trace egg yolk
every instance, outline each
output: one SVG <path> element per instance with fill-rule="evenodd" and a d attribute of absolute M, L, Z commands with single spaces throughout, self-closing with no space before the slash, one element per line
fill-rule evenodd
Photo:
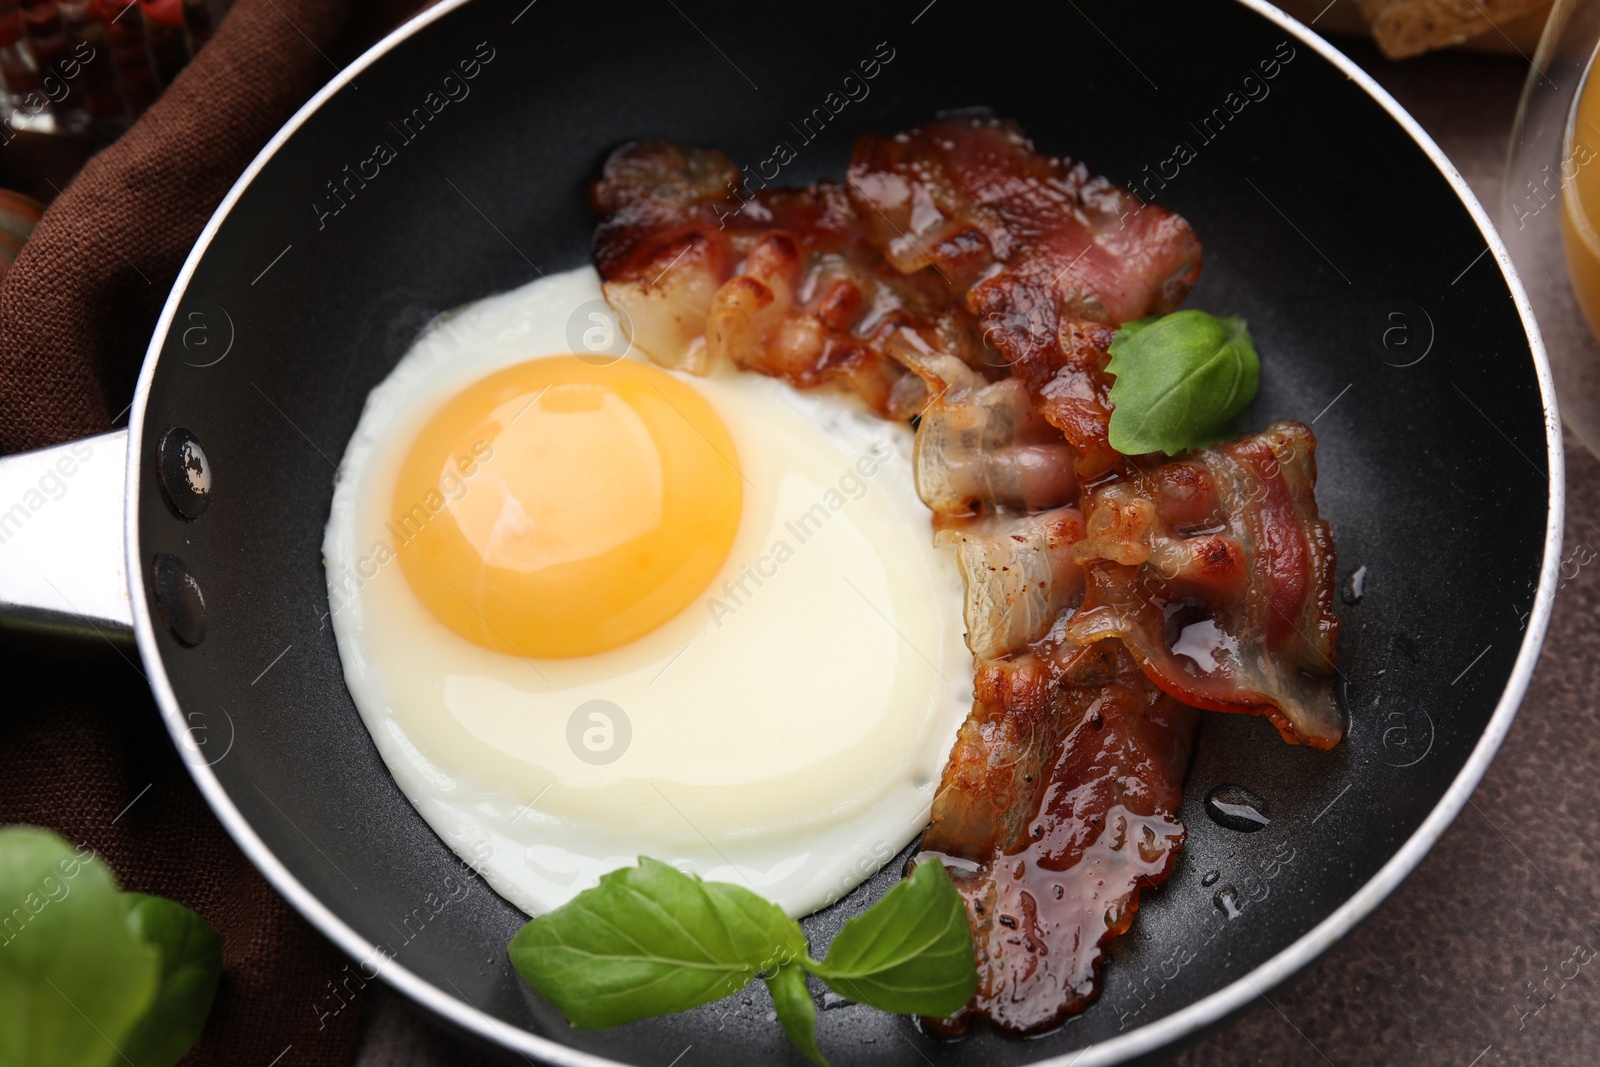
<path fill-rule="evenodd" d="M 573 657 L 626 645 L 674 616 L 700 594 L 724 562 L 737 530 L 743 497 L 735 447 L 720 417 L 698 391 L 656 367 L 628 360 L 597 367 L 570 355 L 532 360 L 488 375 L 450 398 L 424 425 L 405 456 L 394 492 L 389 532 L 408 584 L 434 617 L 454 632 L 487 648 L 528 657 Z"/>

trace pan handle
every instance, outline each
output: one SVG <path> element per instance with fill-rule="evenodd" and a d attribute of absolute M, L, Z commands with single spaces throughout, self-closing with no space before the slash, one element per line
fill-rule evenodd
<path fill-rule="evenodd" d="M 133 646 L 132 614 L 125 564 L 124 509 L 129 431 L 124 429 L 50 448 L 0 458 L 0 635 L 8 645 L 73 652 L 108 652 L 107 645 L 120 654 Z"/>

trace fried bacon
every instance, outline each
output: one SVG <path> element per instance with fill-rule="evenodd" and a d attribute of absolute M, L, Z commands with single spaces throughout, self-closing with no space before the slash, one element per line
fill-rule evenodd
<path fill-rule="evenodd" d="M 998 346 L 1014 359 L 1029 346 L 1054 344 L 1057 316 L 1113 324 L 1174 309 L 1200 274 L 1200 246 L 1187 222 L 1162 208 L 1145 204 L 1104 177 L 1092 176 L 1083 164 L 1039 154 L 1014 122 L 983 117 L 941 119 L 890 138 L 866 136 L 857 141 L 846 180 L 869 238 L 898 269 L 909 274 L 932 266 L 999 335 Z"/>
<path fill-rule="evenodd" d="M 976 824 L 935 807 L 934 821 L 922 839 L 923 850 L 979 862 L 950 864 L 956 884 L 966 902 L 978 960 L 979 986 L 969 1007 L 952 1019 L 929 1021 L 939 1031 L 959 1032 L 975 1014 L 1013 1032 L 1037 1034 L 1093 1001 L 1105 945 L 1130 927 L 1142 888 L 1163 881 L 1186 836 L 1178 815 L 1198 714 L 1154 686 L 1115 640 L 1092 646 L 1058 684 L 1031 688 L 1028 700 L 1011 701 L 1006 716 L 1043 698 L 1051 703 L 1050 714 L 1036 717 L 1027 743 L 983 746 L 989 753 L 1017 752 L 1012 766 L 982 768 L 983 785 L 962 792 L 1010 800 L 988 822 Z M 974 774 L 970 754 L 959 740 L 946 777 Z M 1007 789 L 996 789 L 1007 770 Z"/>
<path fill-rule="evenodd" d="M 983 344 L 974 319 L 953 302 L 947 287 L 933 274 L 906 276 L 889 266 L 866 240 L 849 200 L 838 186 L 823 181 L 805 189 L 764 189 L 745 200 L 738 168 L 720 152 L 647 141 L 625 145 L 612 154 L 592 192 L 593 203 L 605 216 L 595 235 L 595 259 L 607 301 L 624 313 L 632 342 L 658 364 L 704 376 L 722 360 L 808 388 L 838 382 L 881 414 L 900 419 L 915 413 L 927 398 L 920 380 L 884 354 L 885 346 L 901 327 L 914 326 L 929 343 L 981 365 Z"/>
<path fill-rule="evenodd" d="M 1109 377 L 1104 373 L 1112 330 L 1123 322 L 1175 309 L 1200 275 L 1201 247 L 1187 221 L 1165 209 L 1144 203 L 1079 163 L 1039 154 L 1014 122 L 967 116 L 937 121 L 891 138 L 865 136 L 857 142 L 846 182 L 871 241 L 903 272 L 937 271 L 979 322 L 985 342 L 994 347 L 1024 381 L 1042 413 L 1080 452 L 1079 475 L 1091 481 L 1121 466 L 1107 439 Z"/>
<path fill-rule="evenodd" d="M 1066 709 L 1072 693 L 1058 685 L 1067 671 L 1047 657 L 1028 655 L 982 663 L 976 668 L 973 710 L 959 731 L 933 804 L 929 829 L 924 833 L 923 848 L 969 861 L 986 862 L 1023 839 L 1025 826 L 1035 813 L 1048 766 L 1074 716 Z"/>
<path fill-rule="evenodd" d="M 991 382 L 957 358 L 934 351 L 913 331 L 903 328 L 886 350 L 923 380 L 931 397 L 921 410 L 914 448 L 914 467 L 918 496 L 935 515 L 936 544 L 953 544 L 964 581 L 967 643 L 978 661 L 1002 657 L 1041 636 L 1083 596 L 1083 574 L 1069 552 L 1085 531 L 1082 513 L 1074 506 L 1079 490 L 1073 471 L 1074 449 L 1034 408 L 1024 387 L 1014 377 Z"/>
<path fill-rule="evenodd" d="M 1315 499 L 1315 439 L 1307 426 L 1285 420 L 1263 431 L 1104 486 L 1087 494 L 1088 534 L 1070 553 L 1087 571 L 1087 595 L 1066 629 L 1076 643 L 1120 637 L 1160 688 L 1198 708 L 1268 715 L 1287 740 L 1330 749 L 1341 739 L 1343 726 L 1331 686 L 1338 621 L 1332 609 L 1335 557 L 1329 526 L 1319 517 Z"/>
<path fill-rule="evenodd" d="M 1064 159 L 1040 155 L 1012 122 L 969 117 L 939 120 L 895 137 L 858 140 L 845 184 L 745 191 L 738 168 L 720 153 L 649 141 L 623 146 L 607 162 L 592 197 L 603 215 L 594 250 L 607 299 L 625 314 L 632 341 L 660 365 L 706 375 L 722 360 L 808 388 L 837 384 L 884 416 L 914 421 L 916 491 L 932 512 L 936 542 L 952 546 L 965 583 L 964 619 L 975 666 L 973 710 L 959 732 L 934 801 L 922 853 L 945 856 L 968 907 L 981 979 L 972 1004 L 934 1027 L 956 1031 L 978 1016 L 1014 1032 L 1039 1033 L 1091 1002 L 1106 943 L 1129 927 L 1142 889 L 1163 881 L 1185 839 L 1178 813 L 1199 708 L 1266 714 L 1288 740 L 1330 748 L 1343 732 L 1330 681 L 1338 621 L 1331 611 L 1334 558 L 1328 527 L 1316 511 L 1314 436 L 1295 422 L 1176 459 L 1120 456 L 1109 444 L 1109 343 L 1121 322 L 1174 309 L 1199 276 L 1202 249 L 1188 223 Z"/>
<path fill-rule="evenodd" d="M 953 865 L 972 925 L 981 981 L 966 1012 L 928 1025 L 957 1032 L 975 1015 L 1021 1034 L 1047 1030 L 1094 999 L 1105 944 L 1130 926 L 1142 888 L 1163 882 L 1185 838 L 1177 815 L 1199 708 L 1267 714 L 1287 739 L 1326 748 L 1338 742 L 1342 725 L 1329 682 L 1338 621 L 1331 611 L 1334 561 L 1330 533 L 1315 505 L 1315 441 L 1307 427 L 1286 421 L 1248 438 L 1080 490 L 1087 528 L 1061 555 L 1066 507 L 1024 516 L 976 503 L 981 517 L 943 526 L 939 538 L 955 538 L 967 590 L 968 641 L 977 662 L 973 712 L 960 731 L 936 797 L 923 848 L 976 866 Z M 1075 564 L 1082 565 L 1086 591 L 1078 604 Z"/>

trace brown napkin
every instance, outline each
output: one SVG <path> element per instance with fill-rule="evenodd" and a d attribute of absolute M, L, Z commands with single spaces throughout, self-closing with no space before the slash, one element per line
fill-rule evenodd
<path fill-rule="evenodd" d="M 369 43 L 420 4 L 415 0 L 240 0 L 202 52 L 133 128 L 88 163 L 48 210 L 0 286 L 0 446 L 9 453 L 109 430 L 125 407 L 160 308 L 188 249 L 238 174 L 295 109 Z M 52 664 L 7 656 L 0 664 L 6 695 L 0 711 L 0 821 L 45 825 L 96 849 L 115 869 L 124 887 L 168 896 L 196 909 L 221 931 L 225 977 L 205 1034 L 185 1064 L 339 1064 L 350 1057 L 359 1004 L 325 1017 L 313 1004 L 344 962 L 258 875 L 206 808 L 166 735 L 135 661 L 100 667 Z"/>
<path fill-rule="evenodd" d="M 251 158 L 297 107 L 377 35 L 422 4 L 415 0 L 240 0 L 206 47 L 134 128 L 90 162 L 48 211 L 0 289 L 0 447 L 15 452 L 106 430 L 128 400 L 154 321 L 184 257 L 210 214 Z"/>

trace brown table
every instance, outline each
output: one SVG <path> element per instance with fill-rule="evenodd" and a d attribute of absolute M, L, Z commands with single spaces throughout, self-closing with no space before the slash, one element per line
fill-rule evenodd
<path fill-rule="evenodd" d="M 1504 746 L 1466 808 L 1414 874 L 1362 925 L 1302 974 L 1170 1059 L 1174 1067 L 1247 1067 L 1251 1065 L 1405 1065 L 1409 1067 L 1559 1067 L 1600 1064 L 1600 959 L 1565 984 L 1556 975 L 1579 947 L 1600 957 L 1600 612 L 1600 562 L 1576 569 L 1558 596 L 1545 650 L 1524 704 Z M 1493 216 L 1498 214 L 1507 137 L 1527 63 L 1513 58 L 1451 53 L 1391 64 L 1363 41 L 1340 42 L 1418 118 L 1465 175 Z M 442 1034 L 396 994 L 380 993 L 370 999 L 358 1067 L 468 1067 L 495 1062 Z M 1600 464 L 1568 435 L 1566 552 L 1600 544 Z M 678 1067 L 716 1062 L 691 1052 Z"/>

